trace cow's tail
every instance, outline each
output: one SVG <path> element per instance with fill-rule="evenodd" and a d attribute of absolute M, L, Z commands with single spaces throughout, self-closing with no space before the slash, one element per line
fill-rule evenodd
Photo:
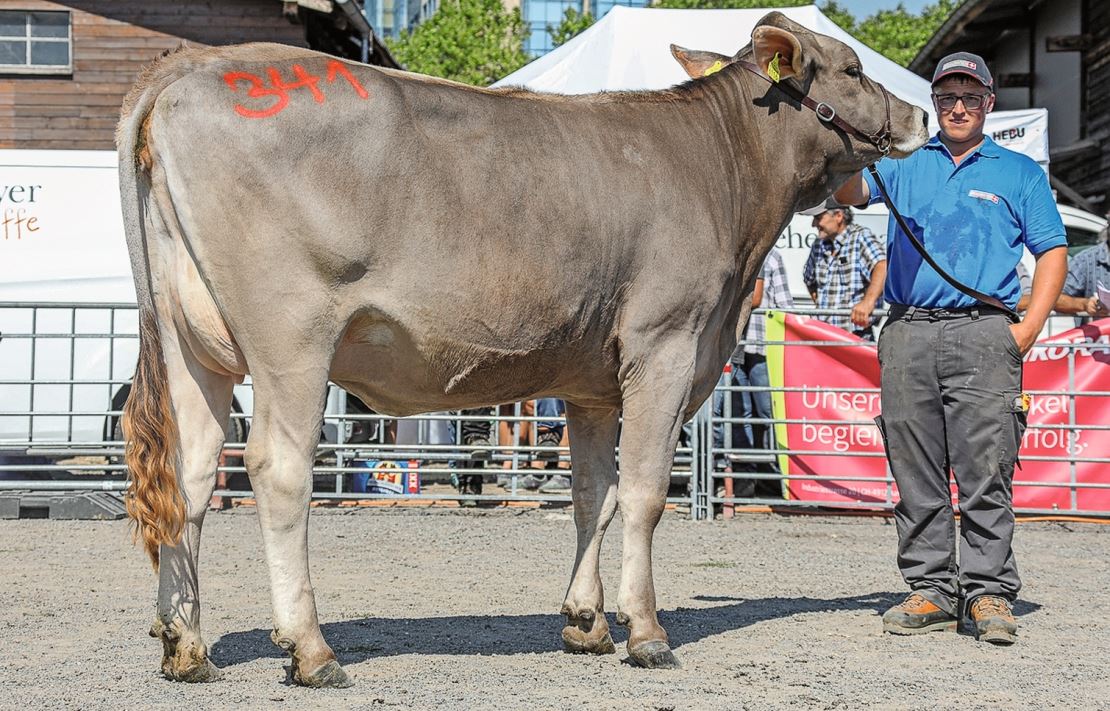
<path fill-rule="evenodd" d="M 151 276 L 151 251 L 163 237 L 164 227 L 152 196 L 151 170 L 153 158 L 149 144 L 149 117 L 159 93 L 180 75 L 173 66 L 179 62 L 165 60 L 169 52 L 145 70 L 124 101 L 116 136 L 123 218 L 135 284 L 139 316 L 139 357 L 130 393 L 123 410 L 122 423 L 125 440 L 125 457 L 129 479 L 125 507 L 133 523 L 134 540 L 141 539 L 156 570 L 159 565 L 159 545 L 176 545 L 181 539 L 186 517 L 186 506 L 176 473 L 179 434 L 173 411 Z"/>

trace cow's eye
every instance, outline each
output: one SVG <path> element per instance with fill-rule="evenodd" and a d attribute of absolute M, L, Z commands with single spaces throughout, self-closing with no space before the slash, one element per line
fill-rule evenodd
<path fill-rule="evenodd" d="M 847 75 L 854 78 L 859 78 L 861 75 L 860 68 L 854 65 L 848 67 L 844 70 Z"/>

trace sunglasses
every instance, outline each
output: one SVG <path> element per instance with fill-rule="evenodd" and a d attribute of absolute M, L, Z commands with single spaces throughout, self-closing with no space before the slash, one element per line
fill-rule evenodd
<path fill-rule="evenodd" d="M 956 106 L 957 102 L 962 102 L 966 110 L 974 111 L 981 109 L 985 103 L 989 95 L 971 93 L 962 95 L 950 94 L 938 95 L 934 93 L 933 98 L 938 108 L 943 111 L 951 111 Z"/>

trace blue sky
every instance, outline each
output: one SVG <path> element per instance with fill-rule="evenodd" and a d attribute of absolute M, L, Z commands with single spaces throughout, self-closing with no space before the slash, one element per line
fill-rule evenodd
<path fill-rule="evenodd" d="M 860 20 L 881 9 L 893 9 L 899 4 L 899 0 L 842 0 L 839 4 L 847 9 Z M 929 0 L 901 0 L 908 11 L 919 12 L 924 5 L 929 4 Z"/>

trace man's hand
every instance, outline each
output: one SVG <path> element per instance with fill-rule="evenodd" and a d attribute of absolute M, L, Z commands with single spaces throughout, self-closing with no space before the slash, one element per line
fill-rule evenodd
<path fill-rule="evenodd" d="M 1032 348 L 1039 334 L 1039 329 L 1033 329 L 1024 321 L 1014 324 L 1009 325 L 1010 330 L 1018 346 L 1020 354 L 1023 356 Z"/>
<path fill-rule="evenodd" d="M 871 317 L 875 307 L 876 301 L 865 296 L 861 301 L 854 306 L 851 313 L 851 320 L 853 324 L 859 328 L 865 328 L 871 325 Z"/>
<path fill-rule="evenodd" d="M 1085 308 L 1086 313 L 1093 318 L 1101 318 L 1110 315 L 1110 311 L 1106 307 L 1096 295 L 1089 297 L 1086 303 Z"/>

